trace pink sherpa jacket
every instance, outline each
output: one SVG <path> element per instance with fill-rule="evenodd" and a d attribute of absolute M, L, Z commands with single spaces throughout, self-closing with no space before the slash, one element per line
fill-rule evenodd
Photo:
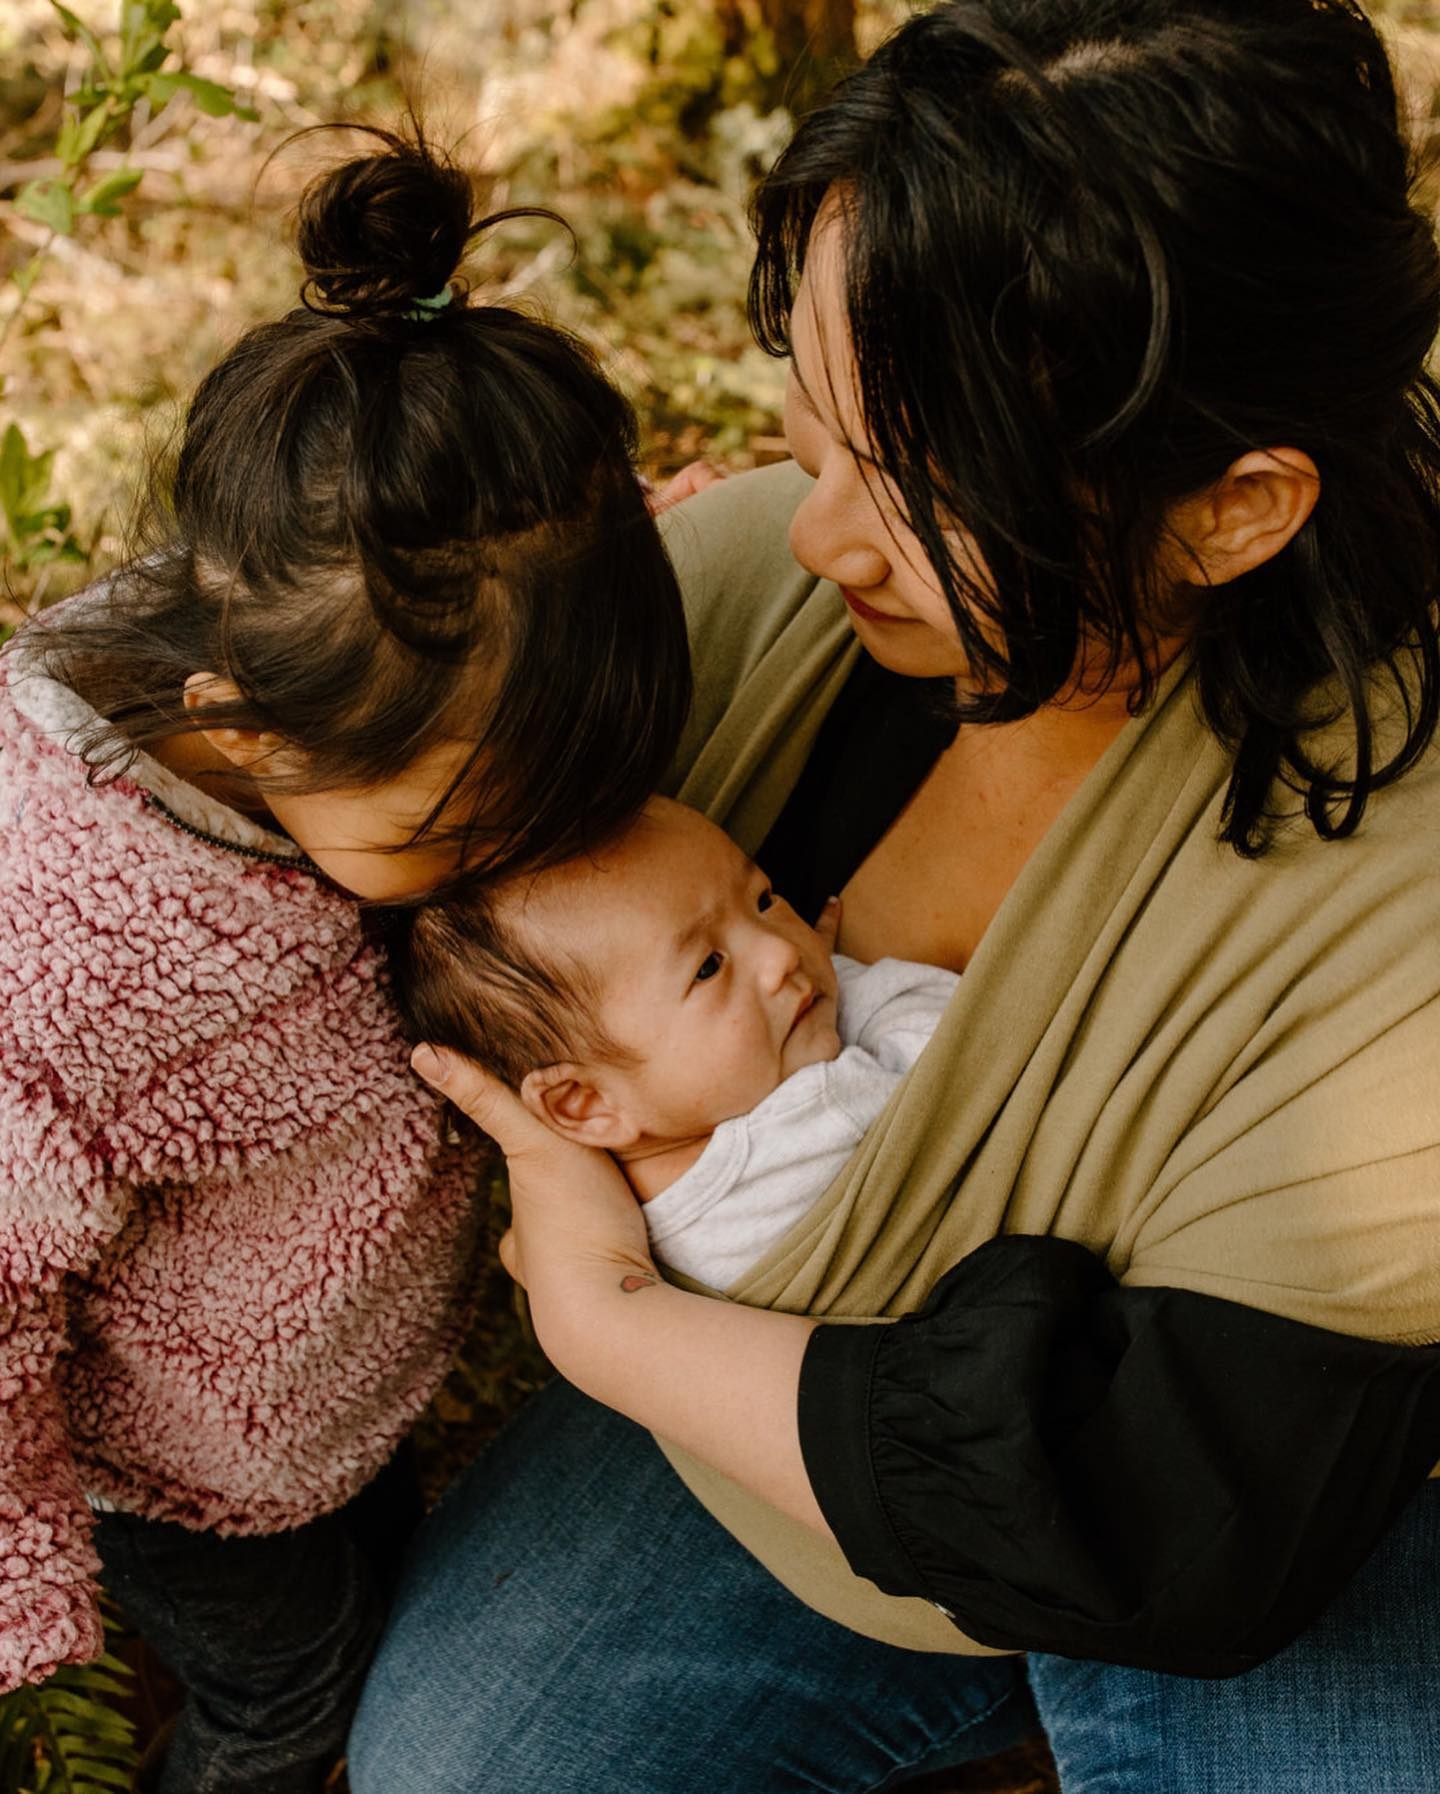
<path fill-rule="evenodd" d="M 92 789 L 67 740 L 92 714 L 69 689 L 27 672 L 22 642 L 0 662 L 0 1690 L 96 1654 L 101 1644 L 86 1496 L 193 1527 L 236 1533 L 289 1529 L 345 1502 L 376 1472 L 440 1381 L 461 1335 L 476 1215 L 477 1154 L 445 1131 L 436 1100 L 412 1076 L 377 954 L 362 938 L 356 907 L 310 871 L 291 844 L 203 797 L 144 756 L 126 778 Z"/>

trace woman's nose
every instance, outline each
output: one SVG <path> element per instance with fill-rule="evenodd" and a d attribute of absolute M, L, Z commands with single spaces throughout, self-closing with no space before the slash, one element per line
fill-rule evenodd
<path fill-rule="evenodd" d="M 839 585 L 862 590 L 879 585 L 888 577 L 891 565 L 879 542 L 883 522 L 861 481 L 858 493 L 848 489 L 858 481 L 858 469 L 848 482 L 832 481 L 828 467 L 793 514 L 789 530 L 789 547 L 795 559 L 808 570 Z"/>

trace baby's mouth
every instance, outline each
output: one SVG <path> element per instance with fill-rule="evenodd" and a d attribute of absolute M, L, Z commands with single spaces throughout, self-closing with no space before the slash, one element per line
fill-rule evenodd
<path fill-rule="evenodd" d="M 797 1009 L 787 1032 L 787 1037 L 795 1031 L 820 998 L 818 989 L 812 989 L 804 998 Z"/>

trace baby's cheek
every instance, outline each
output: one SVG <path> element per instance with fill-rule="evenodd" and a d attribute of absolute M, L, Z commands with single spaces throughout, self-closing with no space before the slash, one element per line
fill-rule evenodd
<path fill-rule="evenodd" d="M 834 1060 L 842 1050 L 842 1044 L 833 1020 L 817 1017 L 814 1021 L 800 1030 L 787 1044 L 783 1074 L 788 1077 L 809 1065 Z"/>

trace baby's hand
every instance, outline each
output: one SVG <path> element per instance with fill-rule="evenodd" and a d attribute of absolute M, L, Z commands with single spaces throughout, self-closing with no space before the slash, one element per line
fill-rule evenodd
<path fill-rule="evenodd" d="M 815 931 L 820 937 L 825 946 L 826 952 L 833 955 L 835 951 L 842 914 L 842 901 L 839 895 L 828 898 L 815 927 Z"/>

